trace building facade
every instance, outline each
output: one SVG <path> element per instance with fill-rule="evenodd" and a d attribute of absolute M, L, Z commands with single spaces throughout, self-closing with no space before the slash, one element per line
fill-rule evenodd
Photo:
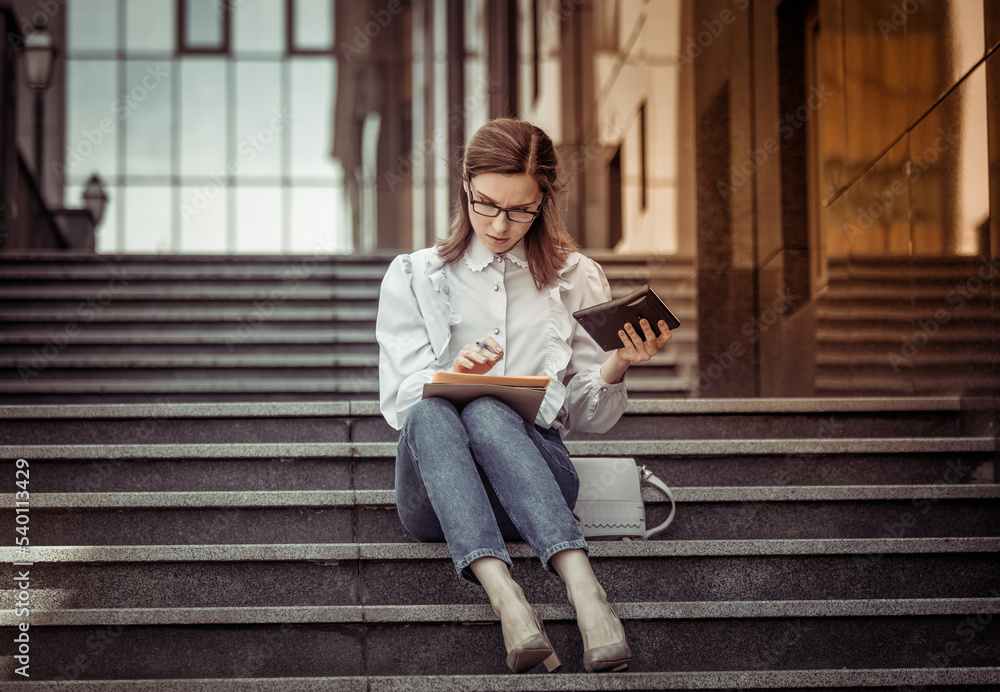
<path fill-rule="evenodd" d="M 815 3 L 720 1 L 692 3 L 683 52 L 692 61 L 695 84 L 699 301 L 699 358 L 703 390 L 727 395 L 988 392 L 997 387 L 998 329 L 997 266 L 1000 232 L 1000 160 L 998 150 L 1000 8 L 993 2 L 819 0 Z"/>
<path fill-rule="evenodd" d="M 106 179 L 111 200 L 96 245 L 102 252 L 365 252 L 423 247 L 446 232 L 460 178 L 461 147 L 472 132 L 492 116 L 515 115 L 531 120 L 553 135 L 566 171 L 565 215 L 571 232 L 589 252 L 678 259 L 697 296 L 697 318 L 688 323 L 697 353 L 697 396 L 992 393 L 998 386 L 998 268 L 1000 189 L 998 142 L 1000 10 L 993 0 L 317 0 L 72 0 L 50 3 L 16 0 L 16 22 L 46 21 L 63 49 L 46 100 L 43 195 L 72 207 L 92 172 Z M 22 152 L 31 151 L 30 96 L 19 86 L 17 138 Z"/>

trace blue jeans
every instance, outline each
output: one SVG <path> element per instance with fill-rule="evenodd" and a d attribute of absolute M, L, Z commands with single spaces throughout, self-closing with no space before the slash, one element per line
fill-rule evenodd
<path fill-rule="evenodd" d="M 557 551 L 588 548 L 570 508 L 575 504 L 580 482 L 558 432 L 529 424 L 507 406 L 491 396 L 471 401 L 459 414 L 454 405 L 442 398 L 423 399 L 409 410 L 400 435 L 396 461 L 395 478 L 397 510 L 404 526 L 415 539 L 426 542 L 446 541 L 458 574 L 473 582 L 478 582 L 468 567 L 477 558 L 493 556 L 513 566 L 503 541 L 522 539 L 529 543 L 547 570 L 552 571 L 549 560 Z"/>

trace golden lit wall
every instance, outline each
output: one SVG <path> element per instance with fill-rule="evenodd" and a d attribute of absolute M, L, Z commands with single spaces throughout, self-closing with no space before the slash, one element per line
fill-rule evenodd
<path fill-rule="evenodd" d="M 818 191 L 822 227 L 829 256 L 976 256 L 986 248 L 989 210 L 988 185 L 985 37 L 983 3 L 975 0 L 820 0 L 816 33 L 814 83 L 832 94 L 817 117 Z"/>

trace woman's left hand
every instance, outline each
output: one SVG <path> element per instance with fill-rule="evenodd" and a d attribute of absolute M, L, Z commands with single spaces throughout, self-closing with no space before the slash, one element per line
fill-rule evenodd
<path fill-rule="evenodd" d="M 658 324 L 661 336 L 655 336 L 651 327 L 647 320 L 642 319 L 640 325 L 646 338 L 643 340 L 631 324 L 627 324 L 618 332 L 624 346 L 609 355 L 602 367 L 600 372 L 603 379 L 610 384 L 621 382 L 627 369 L 631 364 L 644 362 L 649 360 L 658 353 L 670 338 L 671 333 L 665 322 L 661 320 Z"/>
<path fill-rule="evenodd" d="M 655 336 L 651 326 L 645 318 L 639 322 L 646 340 L 638 334 L 631 323 L 628 323 L 618 332 L 624 346 L 615 352 L 618 358 L 629 364 L 639 363 L 647 361 L 657 354 L 671 337 L 671 333 L 665 321 L 661 320 L 658 324 L 660 336 Z"/>

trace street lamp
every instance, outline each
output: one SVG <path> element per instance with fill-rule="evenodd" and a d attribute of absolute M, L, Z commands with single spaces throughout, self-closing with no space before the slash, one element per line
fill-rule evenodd
<path fill-rule="evenodd" d="M 93 223 L 95 228 L 100 225 L 108 198 L 104 190 L 103 181 L 98 174 L 95 173 L 90 177 L 82 194 L 84 206 L 90 211 L 93 218 Z"/>
<path fill-rule="evenodd" d="M 27 85 L 35 92 L 35 171 L 39 190 L 43 189 L 43 170 L 42 163 L 43 141 L 43 123 L 44 93 L 51 81 L 53 64 L 57 51 L 54 41 L 45 24 L 36 22 L 34 32 L 25 38 L 23 46 L 26 81 Z"/>

